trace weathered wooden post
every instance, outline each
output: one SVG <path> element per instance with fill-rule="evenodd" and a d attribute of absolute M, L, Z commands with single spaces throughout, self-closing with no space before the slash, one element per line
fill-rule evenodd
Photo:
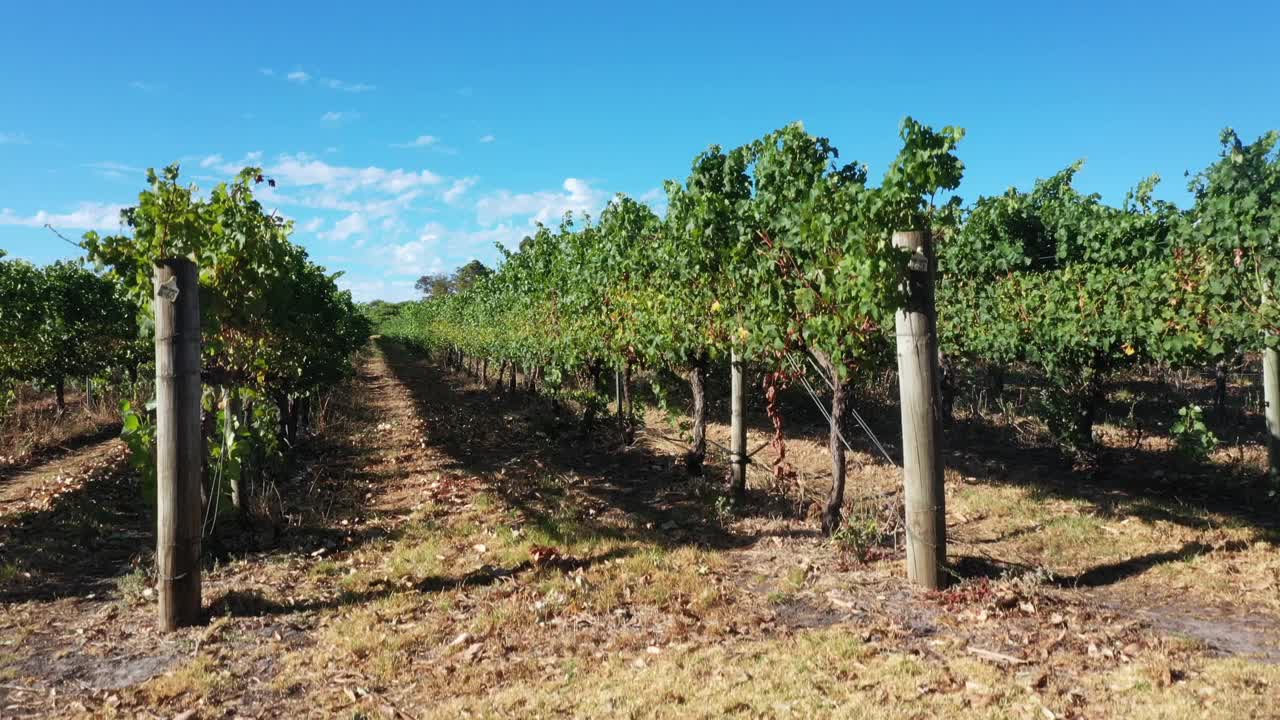
<path fill-rule="evenodd" d="M 1280 350 L 1272 348 L 1264 348 L 1262 355 L 1264 402 L 1269 454 L 1269 471 L 1273 477 L 1280 477 Z"/>
<path fill-rule="evenodd" d="M 155 316 L 156 385 L 157 543 L 157 583 L 160 627 L 164 632 L 197 623 L 201 609 L 200 555 L 201 551 L 201 448 L 200 319 L 196 264 L 182 257 L 158 261 L 155 267 L 153 304 Z"/>
<path fill-rule="evenodd" d="M 731 351 L 731 422 L 730 453 L 732 492 L 737 496 L 745 495 L 746 483 L 747 452 L 746 431 L 744 416 L 744 387 L 742 361 L 736 348 Z"/>
<path fill-rule="evenodd" d="M 929 231 L 894 232 L 893 245 L 913 253 L 903 287 L 907 294 L 906 304 L 895 315 L 903 439 L 907 560 L 909 580 L 932 590 L 945 586 L 944 563 L 946 558 L 944 480 L 940 443 L 941 411 L 938 398 L 939 376 L 934 299 L 935 256 Z"/>

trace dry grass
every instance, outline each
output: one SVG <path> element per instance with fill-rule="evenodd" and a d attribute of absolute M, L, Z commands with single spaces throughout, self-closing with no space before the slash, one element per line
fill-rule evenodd
<path fill-rule="evenodd" d="M 25 467 L 62 448 L 75 447 L 90 437 L 101 439 L 111 435 L 120 422 L 117 396 L 109 392 L 94 397 L 92 403 L 86 405 L 83 393 L 70 387 L 66 393 L 66 412 L 59 416 L 52 394 L 48 392 L 37 392 L 21 384 L 17 389 L 19 397 L 0 418 L 0 471 Z"/>
<path fill-rule="evenodd" d="M 1239 613 L 1275 627 L 1280 555 L 1270 530 L 1226 506 L 1207 507 L 1176 493 L 1147 493 L 1141 484 L 1098 485 L 1014 452 L 978 463 L 954 454 L 948 474 L 948 515 L 957 584 L 945 594 L 922 594 L 905 585 L 892 529 L 867 563 L 847 546 L 817 536 L 795 498 L 762 491 L 730 512 L 717 502 L 721 465 L 712 463 L 707 481 L 688 481 L 679 470 L 679 449 L 649 440 L 623 452 L 570 435 L 536 399 L 497 400 L 456 375 L 444 376 L 395 347 L 369 359 L 360 391 L 340 401 L 324 453 L 306 462 L 302 483 L 320 489 L 306 512 L 290 510 L 291 530 L 280 550 L 229 559 L 205 576 L 214 623 L 159 640 L 149 632 L 153 607 L 137 597 L 141 574 L 127 575 L 107 597 L 80 603 L 66 626 L 68 604 L 26 602 L 0 623 L 32 633 L 0 668 L 19 683 L 39 683 L 27 670 L 34 652 L 66 653 L 65 638 L 83 636 L 120 657 L 165 652 L 183 660 L 124 691 L 75 692 L 87 715 L 124 717 L 198 709 L 202 717 L 279 714 L 324 717 L 798 717 L 975 718 L 1160 717 L 1267 717 L 1280 682 L 1280 666 L 1243 656 L 1223 657 L 1205 637 L 1230 638 L 1249 627 Z M 898 472 L 856 452 L 848 514 L 875 520 L 894 505 Z M 797 435 L 788 445 L 810 498 L 824 491 L 825 438 Z M 714 424 L 710 437 L 723 440 L 728 428 Z"/>
<path fill-rule="evenodd" d="M 794 637 L 707 647 L 675 647 L 570 666 L 528 682 L 509 684 L 489 696 L 459 698 L 426 710 L 421 717 L 628 717 L 661 718 L 777 717 L 920 718 L 1140 717 L 1145 718 L 1266 717 L 1274 708 L 1266 691 L 1280 683 L 1280 668 L 1259 669 L 1236 660 L 1209 660 L 1172 670 L 1161 656 L 1142 657 L 1116 671 L 1100 674 L 1083 686 L 1062 685 L 1052 677 L 996 667 L 975 658 L 909 654 L 861 641 L 843 629 L 805 632 Z"/>
<path fill-rule="evenodd" d="M 228 670 L 220 666 L 216 659 L 208 655 L 200 655 L 173 672 L 161 676 L 149 682 L 142 691 L 142 696 L 151 704 L 162 705 L 178 699 L 188 702 L 206 703 L 215 700 L 218 694 L 232 686 L 232 678 Z"/>

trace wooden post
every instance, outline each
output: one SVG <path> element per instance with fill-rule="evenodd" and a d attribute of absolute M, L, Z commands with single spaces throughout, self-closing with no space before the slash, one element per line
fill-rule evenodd
<path fill-rule="evenodd" d="M 744 417 L 744 385 L 742 361 L 736 348 L 731 353 L 731 426 L 730 449 L 731 477 L 733 493 L 738 496 L 745 494 L 746 484 L 747 451 L 746 432 Z"/>
<path fill-rule="evenodd" d="M 1265 347 L 1262 354 L 1264 400 L 1269 456 L 1269 471 L 1273 477 L 1280 477 L 1280 350 Z"/>
<path fill-rule="evenodd" d="M 159 625 L 164 632 L 197 623 L 201 609 L 200 553 L 201 549 L 201 455 L 200 319 L 197 271 L 193 262 L 184 258 L 160 260 L 155 266 L 153 302 L 155 317 L 156 384 L 157 544 L 157 587 L 159 599 Z"/>
<path fill-rule="evenodd" d="M 904 286 L 907 296 L 906 304 L 895 316 L 902 421 L 908 579 L 929 589 L 938 589 L 946 585 L 943 567 L 946 557 L 944 489 L 940 442 L 941 410 L 937 396 L 939 375 L 934 300 L 935 258 L 929 231 L 894 232 L 893 245 L 910 251 L 912 256 Z"/>

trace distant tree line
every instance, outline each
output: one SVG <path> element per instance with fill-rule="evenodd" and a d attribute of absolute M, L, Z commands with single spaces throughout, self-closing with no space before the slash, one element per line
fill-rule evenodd
<path fill-rule="evenodd" d="M 491 276 L 494 272 L 478 260 L 473 260 L 460 267 L 451 274 L 441 273 L 423 275 L 415 282 L 415 288 L 426 296 L 436 298 L 465 291 L 471 288 L 478 280 Z"/>

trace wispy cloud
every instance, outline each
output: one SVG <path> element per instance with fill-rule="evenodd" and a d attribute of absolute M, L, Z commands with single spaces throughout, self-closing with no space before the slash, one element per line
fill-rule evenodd
<path fill-rule="evenodd" d="M 337 91 L 352 93 L 362 93 L 376 90 L 376 85 L 362 82 L 352 82 L 330 77 L 323 77 L 317 80 L 317 84 L 322 87 Z M 266 77 L 280 77 L 287 81 L 300 85 L 306 85 L 314 79 L 312 75 L 303 69 L 299 68 L 287 73 L 278 73 L 275 69 L 267 67 L 258 68 L 258 73 Z"/>
<path fill-rule="evenodd" d="M 120 226 L 120 212 L 124 209 L 123 205 L 92 202 L 81 202 L 76 209 L 66 213 L 53 213 L 41 210 L 30 216 L 19 216 L 10 208 L 0 209 L 0 226 L 12 226 L 41 227 L 47 224 L 59 229 L 98 230 L 114 229 Z"/>
<path fill-rule="evenodd" d="M 30 143 L 30 141 L 24 134 L 8 132 L 0 132 L 0 145 L 10 144 L 17 145 L 26 145 Z"/>
<path fill-rule="evenodd" d="M 440 138 L 430 135 L 421 135 L 406 143 L 398 143 L 392 144 L 392 147 L 399 148 L 418 148 L 434 146 L 438 144 Z"/>
<path fill-rule="evenodd" d="M 635 198 L 637 201 L 648 205 L 656 213 L 660 215 L 665 215 L 668 208 L 668 197 L 665 190 L 660 187 L 654 187 L 642 193 Z"/>
<path fill-rule="evenodd" d="M 359 119 L 362 115 L 355 111 L 330 111 L 325 113 L 321 117 L 321 121 L 326 124 L 333 125 L 339 125 Z"/>
<path fill-rule="evenodd" d="M 414 201 L 422 195 L 421 190 L 411 190 L 390 198 L 380 199 L 350 199 L 330 191 L 322 191 L 317 193 L 287 194 L 268 189 L 258 191 L 263 198 L 282 205 L 303 207 L 320 210 L 335 210 L 350 213 L 359 213 L 371 218 L 383 218 L 397 215 L 409 209 Z"/>
<path fill-rule="evenodd" d="M 121 163 L 109 161 L 84 164 L 84 167 L 94 170 L 97 174 L 110 179 L 119 179 L 131 176 L 141 176 L 145 171 L 141 168 Z"/>
<path fill-rule="evenodd" d="M 319 231 L 325 221 L 321 218 L 313 218 L 300 226 L 299 229 L 304 232 L 308 232 L 313 233 Z"/>
<path fill-rule="evenodd" d="M 353 83 L 331 78 L 325 78 L 320 81 L 325 87 L 343 92 L 358 93 L 369 92 L 375 90 L 376 86 L 369 84 L 358 82 Z"/>
<path fill-rule="evenodd" d="M 263 167 L 263 152 L 255 151 L 246 154 L 234 162 L 225 160 L 221 154 L 208 155 L 193 161 L 202 169 L 210 169 L 218 173 L 229 177 L 237 175 L 246 167 Z"/>
<path fill-rule="evenodd" d="M 144 92 L 151 92 L 160 89 L 161 86 L 153 83 L 146 82 L 139 80 L 134 80 L 129 83 L 129 87 L 132 89 Z"/>
<path fill-rule="evenodd" d="M 485 144 L 494 142 L 497 138 L 492 134 L 487 134 L 480 137 L 479 140 L 480 143 L 485 143 Z"/>
<path fill-rule="evenodd" d="M 319 233 L 320 238 L 338 242 L 346 241 L 353 236 L 366 234 L 369 228 L 366 218 L 358 213 L 353 213 L 337 221 L 331 231 Z"/>
<path fill-rule="evenodd" d="M 442 194 L 442 198 L 446 203 L 453 204 L 457 202 L 467 191 L 477 183 L 478 178 L 474 177 L 464 177 L 454 181 L 450 188 Z"/>

